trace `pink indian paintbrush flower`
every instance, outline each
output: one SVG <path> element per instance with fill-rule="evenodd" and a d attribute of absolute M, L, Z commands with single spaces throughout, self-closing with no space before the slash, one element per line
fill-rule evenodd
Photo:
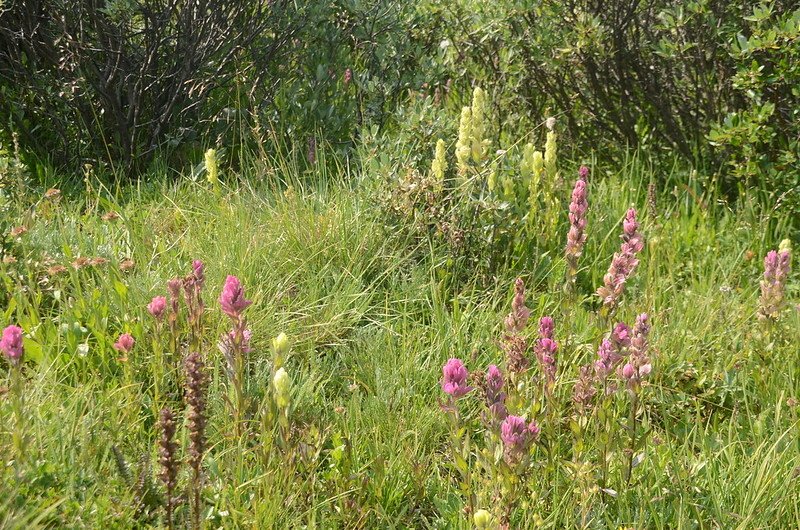
<path fill-rule="evenodd" d="M 543 373 L 544 373 L 548 387 L 549 389 L 555 382 L 557 367 L 555 356 L 558 348 L 557 342 L 549 338 L 538 339 L 534 349 L 538 360 Z"/>
<path fill-rule="evenodd" d="M 570 227 L 568 233 L 567 242 L 565 250 L 565 254 L 568 266 L 568 280 L 572 282 L 577 271 L 578 260 L 582 253 L 587 237 L 585 230 L 587 222 L 586 214 L 588 210 L 587 191 L 588 186 L 587 181 L 589 171 L 586 166 L 581 166 L 579 173 L 579 178 L 576 182 L 573 190 L 571 202 L 569 206 L 569 215 Z"/>
<path fill-rule="evenodd" d="M 548 392 L 551 389 L 555 382 L 557 368 L 556 359 L 556 354 L 558 349 L 558 345 L 554 338 L 554 323 L 552 317 L 546 316 L 540 319 L 539 326 L 539 337 L 534 346 L 534 352 L 546 379 Z"/>
<path fill-rule="evenodd" d="M 204 263 L 200 260 L 193 260 L 192 264 L 193 274 L 196 282 L 197 282 L 201 288 L 205 280 L 204 269 Z"/>
<path fill-rule="evenodd" d="M 252 301 L 246 299 L 244 295 L 244 290 L 239 279 L 235 276 L 229 275 L 226 280 L 221 295 L 220 293 L 219 302 L 224 313 L 235 320 L 239 319 L 243 311 L 252 304 Z"/>
<path fill-rule="evenodd" d="M 173 315 L 177 315 L 179 308 L 179 303 L 182 285 L 183 283 L 181 278 L 173 278 L 168 281 L 167 284 L 168 291 L 170 295 L 170 299 L 172 311 Z"/>
<path fill-rule="evenodd" d="M 604 285 L 597 290 L 597 294 L 601 297 L 604 306 L 610 310 L 615 308 L 624 290 L 625 284 L 638 265 L 639 261 L 636 256 L 644 247 L 644 239 L 638 231 L 639 224 L 636 220 L 636 209 L 630 208 L 623 221 L 623 233 L 621 237 L 622 241 L 620 252 L 614 254 L 610 267 L 604 278 Z"/>
<path fill-rule="evenodd" d="M 13 325 L 9 325 L 3 330 L 2 337 L 0 340 L 0 350 L 11 362 L 16 363 L 20 362 L 24 353 L 23 338 L 23 331 L 20 327 Z"/>
<path fill-rule="evenodd" d="M 530 311 L 525 304 L 525 287 L 522 279 L 518 277 L 515 281 L 515 293 L 512 302 L 512 311 L 505 319 L 506 332 L 501 341 L 501 347 L 506 355 L 507 367 L 511 372 L 518 373 L 527 369 L 530 363 L 527 357 L 528 347 L 527 339 L 520 333 L 527 325 L 530 315 Z"/>
<path fill-rule="evenodd" d="M 519 463 L 524 456 L 529 452 L 531 446 L 538 438 L 540 431 L 538 424 L 534 421 L 527 423 L 524 418 L 518 416 L 510 415 L 503 420 L 501 427 L 501 439 L 504 445 L 504 455 L 507 462 L 512 465 Z"/>
<path fill-rule="evenodd" d="M 652 367 L 648 353 L 648 335 L 650 330 L 649 317 L 645 312 L 637 316 L 636 323 L 632 335 L 630 351 L 628 361 L 620 371 L 621 378 L 626 381 L 629 388 L 633 390 L 638 388 L 642 380 L 646 378 L 652 371 Z"/>
<path fill-rule="evenodd" d="M 501 371 L 496 365 L 490 365 L 487 370 L 485 381 L 486 404 L 493 417 L 499 420 L 503 420 L 507 415 L 507 410 L 505 405 L 505 401 L 507 396 L 503 389 L 505 385 L 505 380 Z"/>
<path fill-rule="evenodd" d="M 539 325 L 539 334 L 540 338 L 545 338 L 554 339 L 554 322 L 552 318 L 548 316 L 544 316 L 540 318 Z"/>
<path fill-rule="evenodd" d="M 636 209 L 630 208 L 626 213 L 626 215 L 623 221 L 623 234 L 621 237 L 623 241 L 623 244 L 628 244 L 630 249 L 634 253 L 638 253 L 643 249 L 644 243 L 642 235 L 638 232 L 639 224 L 636 219 Z"/>
<path fill-rule="evenodd" d="M 113 347 L 118 351 L 126 355 L 131 352 L 135 344 L 135 339 L 128 333 L 124 333 L 119 336 L 118 340 L 114 343 Z"/>
<path fill-rule="evenodd" d="M 620 352 L 625 348 L 629 347 L 631 343 L 631 331 L 628 325 L 622 322 L 616 324 L 611 334 L 610 339 L 614 347 L 615 351 Z"/>
<path fill-rule="evenodd" d="M 597 354 L 598 358 L 595 362 L 595 373 L 598 380 L 603 381 L 611 374 L 623 359 L 621 351 L 617 349 L 613 341 L 608 339 L 603 339 L 598 349 Z"/>
<path fill-rule="evenodd" d="M 450 358 L 443 367 L 443 378 L 441 382 L 442 391 L 457 399 L 474 389 L 468 385 L 468 379 L 469 375 L 467 370 L 462 361 L 457 358 Z"/>
<path fill-rule="evenodd" d="M 592 365 L 585 365 L 580 367 L 578 380 L 576 382 L 573 391 L 572 399 L 576 406 L 580 414 L 585 413 L 591 406 L 592 401 L 596 393 L 596 389 L 594 385 L 594 379 Z"/>
<path fill-rule="evenodd" d="M 235 329 L 223 335 L 218 342 L 218 348 L 225 358 L 227 362 L 227 366 L 231 367 L 235 366 L 234 358 L 237 350 L 236 337 L 237 333 Z M 252 353 L 252 349 L 251 345 L 252 333 L 250 329 L 243 329 L 242 334 L 241 341 L 238 345 L 238 351 L 244 354 Z"/>
<path fill-rule="evenodd" d="M 152 301 L 148 304 L 147 309 L 148 311 L 155 319 L 160 321 L 163 317 L 166 307 L 167 302 L 165 296 L 157 296 L 152 299 Z"/>
<path fill-rule="evenodd" d="M 785 284 L 791 270 L 791 251 L 788 247 L 778 251 L 772 250 L 764 257 L 764 273 L 760 285 L 761 295 L 759 299 L 759 306 L 758 317 L 762 320 L 777 320 L 785 302 Z"/>
<path fill-rule="evenodd" d="M 627 380 L 631 380 L 634 376 L 636 372 L 636 370 L 631 363 L 626 363 L 622 369 L 622 374 L 623 378 Z"/>
<path fill-rule="evenodd" d="M 530 311 L 525 304 L 525 285 L 521 278 L 515 279 L 515 293 L 512 302 L 512 310 L 505 320 L 505 324 L 507 332 L 512 333 L 517 333 L 522 331 L 526 326 L 530 316 Z"/>

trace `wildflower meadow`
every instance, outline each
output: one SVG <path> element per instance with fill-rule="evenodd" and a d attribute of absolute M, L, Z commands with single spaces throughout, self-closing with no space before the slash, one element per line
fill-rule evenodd
<path fill-rule="evenodd" d="M 351 92 L 363 122 L 347 150 L 322 128 L 292 144 L 278 137 L 276 122 L 252 122 L 246 142 L 210 123 L 200 146 L 170 158 L 156 153 L 146 170 L 128 179 L 94 157 L 75 167 L 37 159 L 13 130 L 0 152 L 0 528 L 563 529 L 800 529 L 800 274 L 796 258 L 800 225 L 785 183 L 777 199 L 753 179 L 729 188 L 718 174 L 670 156 L 669 148 L 584 146 L 571 114 L 548 106 L 540 117 L 508 106 L 484 69 L 463 87 L 411 87 L 391 108 L 394 121 L 380 121 L 366 96 L 375 84 L 354 64 L 337 74 L 320 66 L 318 80 L 335 74 L 342 99 Z M 126 158 L 129 170 L 145 144 L 138 136 Z M 441 68 L 456 40 L 438 43 Z M 587 116 L 599 110 L 576 95 Z M 273 103 L 289 109 L 283 95 Z"/>

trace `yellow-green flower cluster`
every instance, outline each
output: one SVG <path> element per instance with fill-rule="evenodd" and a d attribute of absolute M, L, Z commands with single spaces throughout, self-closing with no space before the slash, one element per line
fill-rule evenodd
<path fill-rule="evenodd" d="M 286 409 L 290 403 L 290 392 L 291 382 L 288 374 L 285 369 L 282 367 L 275 372 L 273 379 L 273 384 L 275 395 L 275 401 L 278 408 L 282 410 Z"/>
<path fill-rule="evenodd" d="M 484 121 L 486 100 L 485 93 L 480 87 L 476 87 L 473 92 L 472 106 L 471 111 L 471 123 L 472 156 L 475 163 L 480 164 L 484 157 L 487 143 L 484 139 L 485 125 Z"/>
<path fill-rule="evenodd" d="M 544 162 L 542 153 L 536 149 L 532 143 L 524 145 L 520 171 L 523 181 L 528 190 L 528 200 L 532 211 L 535 210 L 538 198 L 539 186 L 544 168 Z"/>
<path fill-rule="evenodd" d="M 443 187 L 447 167 L 446 154 L 446 146 L 444 140 L 438 139 L 435 150 L 435 155 L 431 167 L 431 171 L 436 183 L 437 191 L 441 191 Z"/>
<path fill-rule="evenodd" d="M 471 151 L 470 141 L 471 137 L 471 107 L 463 107 L 460 119 L 458 137 L 456 145 L 456 157 L 458 165 L 458 173 L 462 176 L 466 175 Z"/>
<path fill-rule="evenodd" d="M 548 119 L 548 126 L 552 126 L 548 132 L 546 138 L 544 158 L 544 164 L 547 177 L 550 183 L 553 184 L 557 181 L 557 133 L 553 130 L 554 124 L 554 120 Z"/>
<path fill-rule="evenodd" d="M 484 138 L 485 132 L 485 117 L 486 99 L 485 92 L 477 86 L 473 92 L 472 105 L 467 107 L 463 107 L 460 120 L 458 138 L 456 145 L 456 156 L 458 164 L 458 175 L 466 176 L 470 159 L 476 164 L 480 164 L 484 159 L 489 141 Z"/>
<path fill-rule="evenodd" d="M 289 340 L 287 335 L 282 332 L 272 340 L 272 346 L 274 358 L 273 359 L 273 365 L 275 369 L 282 367 L 284 360 L 289 349 Z"/>
<path fill-rule="evenodd" d="M 510 175 L 505 175 L 502 180 L 503 188 L 503 194 L 505 198 L 509 201 L 514 201 L 516 193 L 515 187 L 515 183 L 513 179 Z"/>
<path fill-rule="evenodd" d="M 216 187 L 218 183 L 218 167 L 216 155 L 216 150 L 212 148 L 207 150 L 204 156 L 207 179 L 212 186 Z"/>
<path fill-rule="evenodd" d="M 477 529 L 486 529 L 490 528 L 492 521 L 491 515 L 486 509 L 481 509 L 476 511 L 473 517 L 473 521 Z"/>
<path fill-rule="evenodd" d="M 525 184 L 529 183 L 533 175 L 533 155 L 535 151 L 535 146 L 531 143 L 526 143 L 523 149 L 522 159 L 520 165 L 520 174 Z"/>
<path fill-rule="evenodd" d="M 492 166 L 487 179 L 487 187 L 490 192 L 494 192 L 497 187 L 497 166 L 496 164 Z"/>

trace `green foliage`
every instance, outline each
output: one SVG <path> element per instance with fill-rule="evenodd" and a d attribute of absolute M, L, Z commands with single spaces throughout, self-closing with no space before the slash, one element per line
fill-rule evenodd
<path fill-rule="evenodd" d="M 31 2 L 14 1 L 0 12 L 0 74 L 0 108 L 12 131 L 20 134 L 21 144 L 39 158 L 78 169 L 88 159 L 112 169 L 117 175 L 135 176 L 145 171 L 158 152 L 172 153 L 177 146 L 196 144 L 217 129 L 228 126 L 244 101 L 229 94 L 246 73 L 256 71 L 249 79 L 250 98 L 264 98 L 272 94 L 271 80 L 282 66 L 293 35 L 306 19 L 306 10 L 295 8 L 294 3 L 283 0 L 262 4 L 223 0 L 205 0 L 195 5 L 172 1 L 114 0 L 101 7 L 79 0 L 35 0 Z"/>
<path fill-rule="evenodd" d="M 746 16 L 747 26 L 743 32 L 737 34 L 730 51 L 737 70 L 731 81 L 732 87 L 743 98 L 744 106 L 730 113 L 709 132 L 709 139 L 713 145 L 722 149 L 729 169 L 725 179 L 742 188 L 765 193 L 773 201 L 785 203 L 790 211 L 796 211 L 800 205 L 800 125 L 800 88 L 800 10 L 780 13 L 773 4 L 765 3 L 753 7 L 752 14 Z"/>
<path fill-rule="evenodd" d="M 500 133 L 511 130 L 513 136 L 552 115 L 558 117 L 569 137 L 567 156 L 591 150 L 619 163 L 627 146 L 642 148 L 652 156 L 668 162 L 675 154 L 706 171 L 720 172 L 717 180 L 731 196 L 753 187 L 772 193 L 771 202 L 780 196 L 796 211 L 797 198 L 796 87 L 796 7 L 789 2 L 774 1 L 753 6 L 751 2 L 603 2 L 581 1 L 568 3 L 546 0 L 488 4 L 466 0 L 445 6 L 431 5 L 430 9 L 444 20 L 446 53 L 443 59 L 454 80 L 472 80 L 486 89 L 495 105 L 495 124 Z"/>

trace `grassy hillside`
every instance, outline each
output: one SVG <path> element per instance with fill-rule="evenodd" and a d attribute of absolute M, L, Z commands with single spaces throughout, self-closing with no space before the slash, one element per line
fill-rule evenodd
<path fill-rule="evenodd" d="M 757 318 L 764 255 L 781 241 L 788 220 L 745 203 L 732 208 L 688 187 L 664 188 L 648 199 L 649 170 L 636 162 L 589 179 L 587 238 L 573 294 L 565 294 L 563 248 L 568 229 L 567 208 L 577 166 L 561 169 L 569 185 L 556 200 L 560 211 L 549 248 L 528 245 L 525 256 L 479 277 L 461 270 L 457 282 L 448 249 L 431 238 L 414 238 L 384 221 L 384 189 L 346 177 L 346 169 L 299 175 L 286 165 L 264 166 L 214 186 L 185 177 L 176 184 L 153 183 L 112 192 L 89 183 L 83 192 L 6 206 L 8 227 L 26 227 L 5 237 L 0 325 L 18 324 L 24 331 L 25 360 L 15 387 L 15 364 L 2 362 L 0 408 L 0 485 L 0 527 L 119 528 L 166 526 L 164 488 L 158 477 L 159 409 L 169 407 L 177 414 L 178 473 L 175 525 L 189 523 L 192 476 L 186 460 L 188 443 L 182 358 L 196 348 L 208 367 L 206 448 L 202 464 L 202 522 L 209 528 L 470 528 L 475 522 L 469 509 L 490 511 L 488 527 L 535 528 L 795 528 L 800 526 L 800 407 L 800 316 L 796 272 L 788 279 L 788 302 L 778 320 L 768 325 Z M 450 357 L 459 357 L 474 374 L 495 363 L 508 375 L 502 344 L 517 275 L 524 280 L 531 323 L 519 334 L 529 341 L 531 366 L 506 387 L 509 411 L 537 422 L 541 431 L 518 465 L 504 458 L 497 426 L 488 421 L 478 388 L 449 405 L 441 387 L 442 367 Z M 649 314 L 651 375 L 633 392 L 621 387 L 606 400 L 599 393 L 588 412 L 580 414 L 571 397 L 580 366 L 595 361 L 597 348 L 616 322 L 633 323 L 640 312 Z M 232 324 L 217 302 L 228 274 L 238 276 L 252 305 L 243 311 L 253 350 L 244 355 L 242 390 L 247 407 L 238 413 L 225 357 L 216 344 Z M 595 292 L 620 246 L 621 220 L 629 207 L 637 208 L 645 244 L 615 315 L 605 319 Z M 202 315 L 195 333 L 190 332 L 185 301 L 181 300 L 174 352 L 167 319 L 157 321 L 146 309 L 153 296 L 167 295 L 167 280 L 190 273 L 193 259 L 205 262 Z M 552 315 L 558 347 L 555 383 L 548 388 L 532 350 L 538 319 Z M 290 378 L 290 405 L 282 407 L 272 378 L 281 364 Z M 272 339 L 286 332 L 290 347 L 277 361 Z M 113 348 L 122 332 L 136 339 L 130 353 Z"/>

